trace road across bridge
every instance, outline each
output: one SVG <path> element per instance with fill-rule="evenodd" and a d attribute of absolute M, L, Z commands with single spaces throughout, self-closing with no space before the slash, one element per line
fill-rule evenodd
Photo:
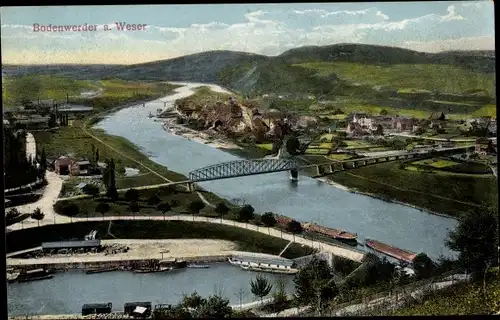
<path fill-rule="evenodd" d="M 435 150 L 431 152 L 402 152 L 401 154 L 353 159 L 340 161 L 315 164 L 301 165 L 295 157 L 264 159 L 238 160 L 212 165 L 189 172 L 189 181 L 192 183 L 224 179 L 285 171 L 291 171 L 293 177 L 296 177 L 298 170 L 305 169 L 316 169 L 315 177 L 364 166 L 385 162 L 412 159 L 423 159 L 448 154 L 467 151 L 475 146 L 465 146 L 467 147 L 444 148 Z"/>

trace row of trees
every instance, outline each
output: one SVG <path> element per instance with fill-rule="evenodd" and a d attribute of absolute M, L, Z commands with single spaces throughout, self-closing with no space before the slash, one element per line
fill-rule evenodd
<path fill-rule="evenodd" d="M 37 166 L 36 159 L 26 158 L 26 138 L 27 132 L 23 130 L 15 130 L 4 125 L 4 171 L 5 187 L 6 189 L 13 188 L 32 183 L 38 179 L 43 179 L 45 176 L 45 165 L 44 163 Z"/>
<path fill-rule="evenodd" d="M 19 222 L 17 221 L 21 216 L 21 214 L 18 209 L 14 208 L 11 208 L 6 214 L 6 218 L 5 216 L 6 221 L 6 225 L 10 225 L 14 223 Z M 38 221 L 38 226 L 40 226 L 40 221 L 44 219 L 45 215 L 41 210 L 38 206 L 30 215 L 30 219 L 31 218 Z"/>

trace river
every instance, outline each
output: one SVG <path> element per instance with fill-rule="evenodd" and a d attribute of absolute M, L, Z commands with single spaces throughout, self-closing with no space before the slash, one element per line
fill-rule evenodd
<path fill-rule="evenodd" d="M 230 305 L 239 305 L 241 292 L 241 303 L 256 301 L 250 290 L 250 281 L 255 278 L 256 273 L 244 270 L 226 263 L 214 263 L 210 269 L 180 269 L 170 273 L 142 274 L 121 271 L 88 275 L 81 270 L 73 270 L 55 274 L 53 279 L 33 282 L 8 284 L 8 306 L 9 316 L 44 314 L 76 314 L 81 313 L 82 305 L 86 303 L 113 303 L 113 311 L 123 311 L 125 302 L 149 301 L 153 304 L 176 303 L 182 299 L 183 293 L 190 294 L 196 291 L 202 296 L 206 297 L 212 294 L 219 294 L 230 300 Z M 286 292 L 293 292 L 293 276 L 284 276 Z M 274 274 L 266 274 L 267 278 L 273 283 L 281 276 Z"/>
<path fill-rule="evenodd" d="M 417 252 L 426 252 L 432 259 L 442 255 L 454 255 L 443 243 L 449 230 L 455 228 L 456 220 L 435 215 L 399 204 L 390 203 L 370 197 L 347 192 L 306 176 L 300 176 L 298 184 L 291 184 L 288 172 L 275 173 L 199 183 L 202 187 L 227 199 L 243 199 L 260 212 L 270 211 L 283 214 L 305 222 L 314 222 L 321 225 L 343 229 L 358 233 L 360 240 L 367 238 L 379 240 L 401 248 Z M 124 137 L 140 147 L 153 161 L 166 166 L 171 170 L 187 175 L 190 171 L 206 166 L 223 162 L 242 159 L 219 149 L 180 137 L 165 131 L 159 123 L 148 117 L 149 112 L 155 114 L 157 108 L 171 107 L 176 99 L 190 95 L 193 88 L 204 84 L 190 84 L 177 89 L 177 93 L 146 104 L 123 109 L 107 117 L 96 126 L 111 134 Z M 209 85 L 214 89 L 223 91 L 219 86 Z"/>
<path fill-rule="evenodd" d="M 302 221 L 311 221 L 322 225 L 339 228 L 358 233 L 361 239 L 371 238 L 417 252 L 426 252 L 431 258 L 454 254 L 443 244 L 448 231 L 456 226 L 456 220 L 434 215 L 402 205 L 386 202 L 366 196 L 350 193 L 305 176 L 300 176 L 298 184 L 291 184 L 288 172 L 276 173 L 207 182 L 201 183 L 202 187 L 227 199 L 242 198 L 260 212 L 271 211 L 283 214 Z M 115 310 L 122 310 L 124 303 L 134 301 L 150 301 L 154 303 L 170 303 L 178 301 L 182 292 L 198 292 L 203 296 L 219 291 L 234 304 L 239 304 L 238 290 L 244 289 L 243 303 L 252 301 L 252 296 L 249 292 L 249 282 L 256 274 L 225 264 L 218 264 L 209 269 L 192 269 L 170 274 L 136 274 L 121 272 L 87 275 L 79 271 L 56 274 L 53 280 L 8 285 L 8 308 L 11 315 L 31 313 L 50 314 L 79 313 L 84 303 L 103 302 L 112 302 Z M 192 170 L 216 163 L 241 159 L 236 156 L 212 147 L 174 135 L 163 130 L 161 124 L 148 117 L 150 112 L 155 114 L 157 109 L 172 106 L 175 99 L 190 95 L 193 88 L 203 84 L 190 84 L 177 89 L 177 93 L 148 103 L 126 108 L 108 116 L 96 126 L 111 134 L 125 137 L 136 145 L 154 161 L 186 175 Z M 287 289 L 292 290 L 292 276 L 287 276 Z M 220 87 L 213 87 L 221 92 Z"/>

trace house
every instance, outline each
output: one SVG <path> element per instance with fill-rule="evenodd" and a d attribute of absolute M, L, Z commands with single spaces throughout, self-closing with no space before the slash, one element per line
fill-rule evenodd
<path fill-rule="evenodd" d="M 446 119 L 446 117 L 444 113 L 442 112 L 434 112 L 430 114 L 429 120 L 436 121 L 445 121 Z"/>
<path fill-rule="evenodd" d="M 410 118 L 398 117 L 394 122 L 394 129 L 395 129 L 399 132 L 412 130 L 413 128 L 414 120 Z"/>
<path fill-rule="evenodd" d="M 378 116 L 374 118 L 375 120 L 375 126 L 376 128 L 379 124 L 385 129 L 393 129 L 394 127 L 394 120 L 395 120 L 393 116 Z"/>
<path fill-rule="evenodd" d="M 74 160 L 71 158 L 63 156 L 62 156 L 55 160 L 54 165 L 54 169 L 57 174 L 62 175 L 68 175 L 70 172 L 70 165 Z"/>
<path fill-rule="evenodd" d="M 87 174 L 90 167 L 90 162 L 86 160 L 80 160 L 78 161 L 72 158 L 63 156 L 59 158 L 54 162 L 54 168 L 56 173 L 60 175 L 74 175 Z"/>
<path fill-rule="evenodd" d="M 476 153 L 485 155 L 486 154 L 495 154 L 496 152 L 496 144 L 493 144 L 493 141 L 486 138 L 477 138 L 475 144 L 475 151 Z"/>
<path fill-rule="evenodd" d="M 365 135 L 365 132 L 360 124 L 355 122 L 350 122 L 347 127 L 346 130 L 347 133 L 353 136 Z"/>
<path fill-rule="evenodd" d="M 497 125 L 496 120 L 491 120 L 491 121 L 488 126 L 488 130 L 492 135 L 496 135 L 497 133 Z"/>
<path fill-rule="evenodd" d="M 362 128 L 371 130 L 375 130 L 377 127 L 375 119 L 372 117 L 371 117 L 364 115 L 354 114 L 353 117 L 352 122 L 361 126 Z"/>
<path fill-rule="evenodd" d="M 86 160 L 82 160 L 78 161 L 73 161 L 70 165 L 71 176 L 72 175 L 83 175 L 88 174 L 90 167 L 90 161 Z"/>

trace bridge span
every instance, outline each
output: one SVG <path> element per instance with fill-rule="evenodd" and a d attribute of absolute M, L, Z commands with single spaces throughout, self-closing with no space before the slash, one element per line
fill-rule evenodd
<path fill-rule="evenodd" d="M 201 168 L 190 172 L 188 185 L 192 186 L 195 183 L 200 182 L 233 178 L 238 177 L 263 174 L 285 171 L 290 171 L 293 178 L 298 178 L 298 170 L 309 169 L 313 169 L 313 177 L 319 177 L 341 171 L 348 170 L 364 166 L 393 161 L 412 159 L 423 159 L 466 151 L 472 149 L 473 145 L 464 147 L 446 148 L 439 149 L 429 152 L 403 152 L 397 155 L 392 155 L 360 158 L 340 161 L 333 161 L 316 164 L 301 164 L 299 160 L 295 157 L 272 158 L 266 159 L 239 160 L 216 164 Z M 174 184 L 187 183 L 185 181 Z"/>

